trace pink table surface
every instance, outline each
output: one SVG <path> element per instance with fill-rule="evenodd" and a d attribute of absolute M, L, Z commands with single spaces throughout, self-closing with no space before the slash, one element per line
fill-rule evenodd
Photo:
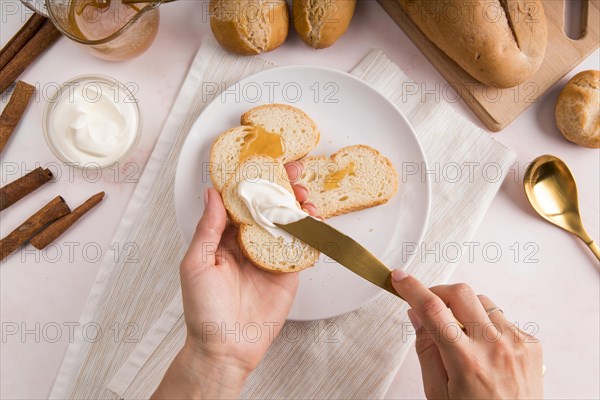
<path fill-rule="evenodd" d="M 54 169 L 59 181 L 45 187 L 2 215 L 0 233 L 4 236 L 54 195 L 62 194 L 70 204 L 78 204 L 95 192 L 105 190 L 108 195 L 101 212 L 91 214 L 56 245 L 45 252 L 24 251 L 0 265 L 0 318 L 2 325 L 0 365 L 0 397 L 4 399 L 35 399 L 47 397 L 71 337 L 69 328 L 76 324 L 98 269 L 100 257 L 107 254 L 119 257 L 111 240 L 122 214 L 203 37 L 210 34 L 205 1 L 181 1 L 162 7 L 160 34 L 152 48 L 138 59 L 121 63 L 110 63 L 96 59 L 66 39 L 62 39 L 23 74 L 21 79 L 38 85 L 40 96 L 29 108 L 16 134 L 1 158 L 1 186 L 39 165 Z M 464 281 L 496 301 L 509 318 L 535 333 L 544 345 L 546 367 L 545 391 L 547 398 L 600 398 L 599 310 L 600 306 L 598 264 L 586 247 L 569 235 L 543 221 L 532 212 L 522 191 L 522 177 L 526 164 L 538 155 L 549 153 L 563 158 L 569 165 L 578 181 L 581 209 L 588 231 L 595 240 L 599 239 L 599 187 L 600 152 L 579 147 L 564 140 L 554 124 L 553 108 L 561 86 L 577 71 L 599 68 L 599 55 L 596 51 L 505 130 L 492 136 L 517 152 L 518 158 L 470 245 L 473 253 L 465 255 L 452 279 L 456 282 Z M 57 160 L 44 143 L 41 128 L 44 101 L 57 85 L 74 76 L 91 73 L 105 74 L 136 86 L 144 121 L 143 139 L 127 163 L 100 173 L 70 169 Z M 332 48 L 320 51 L 309 49 L 293 32 L 283 47 L 262 57 L 280 65 L 309 64 L 349 70 L 372 48 L 380 48 L 412 78 L 427 89 L 444 93 L 446 83 L 375 1 L 360 1 L 349 32 Z M 399 370 L 386 398 L 420 398 L 424 396 L 417 357 L 412 351 Z M 1 45 L 5 44 L 31 14 L 16 0 L 1 1 Z M 453 106 L 476 124 L 482 125 L 463 102 L 458 102 Z M 2 108 L 6 102 L 6 96 L 2 96 Z M 115 327 L 108 335 L 124 327 Z"/>

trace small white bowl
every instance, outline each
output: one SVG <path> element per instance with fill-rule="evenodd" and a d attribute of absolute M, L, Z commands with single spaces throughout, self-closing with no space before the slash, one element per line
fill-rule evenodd
<path fill-rule="evenodd" d="M 65 163 L 80 168 L 104 168 L 115 165 L 128 157 L 139 142 L 141 136 L 142 126 L 142 118 L 137 100 L 126 86 L 114 79 L 107 76 L 99 75 L 87 75 L 73 78 L 62 85 L 53 93 L 47 101 L 43 116 L 43 129 L 44 137 L 48 146 L 55 156 Z M 56 106 L 61 102 L 65 96 L 72 94 L 72 88 L 78 85 L 88 85 L 91 84 L 108 91 L 113 99 L 125 100 L 133 106 L 136 129 L 135 136 L 130 142 L 128 146 L 120 150 L 120 153 L 113 156 L 107 161 L 103 161 L 99 158 L 97 162 L 88 160 L 84 161 L 75 159 L 66 152 L 64 148 L 61 148 L 61 143 L 55 140 L 55 132 L 53 132 L 52 122 Z"/>

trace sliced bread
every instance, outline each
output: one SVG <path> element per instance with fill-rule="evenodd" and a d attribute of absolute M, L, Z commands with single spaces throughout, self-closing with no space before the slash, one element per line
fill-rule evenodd
<path fill-rule="evenodd" d="M 237 194 L 238 185 L 243 181 L 253 182 L 260 178 L 279 185 L 293 194 L 293 191 L 282 163 L 270 157 L 262 155 L 253 155 L 241 162 L 234 174 L 230 175 L 229 179 L 222 189 L 221 193 L 224 204 L 233 223 L 239 227 L 238 236 L 238 242 L 243 253 L 252 263 L 261 268 L 275 273 L 296 272 L 311 266 L 319 259 L 319 252 L 306 244 L 295 238 L 290 242 L 281 237 L 275 237 L 260 226 L 256 224 L 242 199 Z"/>
<path fill-rule="evenodd" d="M 355 145 L 340 149 L 330 157 L 324 156 L 310 156 L 301 160 L 304 167 L 302 179 L 309 189 L 309 201 L 316 205 L 321 216 L 327 218 L 379 205 L 387 202 L 395 193 L 398 187 L 398 178 L 397 173 L 390 161 L 378 151 L 366 145 Z"/>
<path fill-rule="evenodd" d="M 320 134 L 314 121 L 300 109 L 291 106 L 279 104 L 269 104 L 256 107 L 243 114 L 241 118 L 241 126 L 227 130 L 216 139 L 211 149 L 210 160 L 210 171 L 211 179 L 215 188 L 220 191 L 230 177 L 244 160 L 256 154 L 269 156 L 282 163 L 296 160 L 306 155 L 315 147 L 319 140 Z"/>

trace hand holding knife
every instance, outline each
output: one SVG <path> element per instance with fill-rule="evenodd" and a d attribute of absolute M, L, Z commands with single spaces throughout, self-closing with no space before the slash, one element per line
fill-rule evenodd
<path fill-rule="evenodd" d="M 393 287 L 391 281 L 391 270 L 373 254 L 353 239 L 327 224 L 313 217 L 309 216 L 288 224 L 275 224 L 280 228 L 321 252 L 358 275 L 392 294 L 402 298 Z M 465 329 L 463 324 L 456 320 L 461 330 Z M 333 242 L 338 246 L 327 246 Z"/>

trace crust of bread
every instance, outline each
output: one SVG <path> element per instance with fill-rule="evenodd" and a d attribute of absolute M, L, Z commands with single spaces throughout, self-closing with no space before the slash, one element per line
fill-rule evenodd
<path fill-rule="evenodd" d="M 235 135 L 237 131 L 243 127 L 236 127 L 230 129 L 218 136 L 216 140 L 212 143 L 209 159 L 210 176 L 212 184 L 217 190 L 221 191 L 223 184 L 223 173 L 220 168 L 222 161 L 219 160 L 219 153 L 222 147 L 225 147 L 224 142 L 228 140 L 230 136 Z M 231 149 L 235 155 L 236 159 L 239 159 L 240 149 Z M 237 169 L 237 164 L 233 166 Z"/>
<path fill-rule="evenodd" d="M 304 259 L 301 263 L 295 262 L 285 266 L 279 266 L 275 263 L 265 261 L 263 257 L 258 256 L 250 251 L 255 247 L 247 246 L 248 240 L 244 237 L 247 235 L 252 235 L 251 230 L 259 230 L 266 235 L 270 235 L 259 226 L 240 225 L 238 232 L 237 240 L 244 256 L 255 265 L 259 268 L 275 274 L 291 273 L 298 272 L 313 266 L 318 261 L 320 254 L 317 250 L 294 238 L 293 245 L 295 249 L 299 249 Z M 283 239 L 279 239 L 280 246 L 275 246 L 271 242 L 267 248 L 263 247 L 263 251 L 269 253 L 273 259 L 282 258 L 284 257 L 279 257 L 279 253 L 286 251 L 288 245 L 283 243 Z"/>
<path fill-rule="evenodd" d="M 596 70 L 587 70 L 579 73 L 572 78 L 563 89 L 560 94 L 557 101 L 555 112 L 557 126 L 566 139 L 579 145 L 595 149 L 600 148 L 600 71 Z"/>
<path fill-rule="evenodd" d="M 302 110 L 296 107 L 291 106 L 286 104 L 266 104 L 252 108 L 244 113 L 240 118 L 240 123 L 243 125 L 253 125 L 256 123 L 253 115 L 263 110 L 268 110 L 276 107 L 280 109 L 289 111 L 291 113 L 300 115 L 304 119 L 310 124 L 311 129 L 313 129 L 317 136 L 315 141 L 316 142 L 309 144 L 313 146 L 308 150 L 306 154 L 319 142 L 320 138 L 320 133 L 318 128 L 316 124 L 312 118 Z"/>
<path fill-rule="evenodd" d="M 294 28 L 305 43 L 316 49 L 323 49 L 331 46 L 346 32 L 353 17 L 356 5 L 356 0 L 293 0 L 293 18 Z"/>
<path fill-rule="evenodd" d="M 289 29 L 289 10 L 285 0 L 211 0 L 209 4 L 210 21 L 211 29 L 217 41 L 228 51 L 241 55 L 254 55 L 274 50 L 284 43 L 288 35 Z"/>
<path fill-rule="evenodd" d="M 500 0 L 478 1 L 450 0 L 399 0 L 408 16 L 433 43 L 475 79 L 487 85 L 503 88 L 508 88 L 521 84 L 537 71 L 544 58 L 547 44 L 547 24 L 542 0 Z"/>

